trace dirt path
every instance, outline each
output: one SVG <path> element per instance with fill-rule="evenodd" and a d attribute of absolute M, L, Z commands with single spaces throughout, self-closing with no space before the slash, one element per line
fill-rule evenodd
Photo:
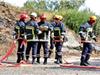
<path fill-rule="evenodd" d="M 54 64 L 54 59 L 50 59 L 48 60 L 48 64 L 47 65 L 43 65 L 43 60 L 41 57 L 41 64 L 36 64 L 29 66 L 14 67 L 0 67 L 0 75 L 100 75 L 100 70 L 94 69 L 85 69 L 71 68 L 65 68 L 67 69 L 63 68 L 62 68 L 58 65 Z M 75 64 L 79 64 L 79 57 L 72 56 L 72 57 L 66 59 L 66 61 L 67 61 L 71 62 Z M 91 65 L 95 65 L 100 66 L 100 59 L 98 58 L 91 58 L 91 63 L 90 61 Z M 12 62 L 15 62 L 16 58 L 14 57 L 9 57 L 7 61 L 10 62 L 8 61 Z M 5 62 L 4 64 L 6 64 Z"/>

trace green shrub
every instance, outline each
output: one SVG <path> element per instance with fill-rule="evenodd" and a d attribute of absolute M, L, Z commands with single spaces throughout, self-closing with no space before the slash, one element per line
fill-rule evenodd
<path fill-rule="evenodd" d="M 79 12 L 76 10 L 75 10 L 70 9 L 66 11 L 65 15 L 63 15 L 64 17 L 64 21 L 67 27 L 68 27 L 73 30 L 77 33 L 80 26 L 82 24 L 87 21 L 90 15 L 93 15 L 91 13 L 83 12 Z"/>

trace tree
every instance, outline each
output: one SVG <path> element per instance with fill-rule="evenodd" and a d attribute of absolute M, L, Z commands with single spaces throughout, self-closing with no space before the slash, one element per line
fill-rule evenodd
<path fill-rule="evenodd" d="M 28 2 L 27 0 L 25 4 L 24 2 L 24 8 L 32 9 L 37 6 L 37 3 L 34 1 L 28 0 Z"/>
<path fill-rule="evenodd" d="M 84 4 L 85 0 L 62 0 L 60 1 L 60 5 L 59 9 L 63 9 L 61 8 L 66 9 L 79 9 L 80 6 Z"/>
<path fill-rule="evenodd" d="M 28 2 L 27 0 L 25 4 L 24 2 L 24 7 L 27 8 L 34 9 L 32 8 L 37 9 L 44 9 L 42 10 L 46 9 L 46 6 L 45 1 L 41 0 L 40 1 L 38 0 L 39 1 L 35 0 L 28 0 Z"/>
<path fill-rule="evenodd" d="M 84 5 L 85 0 L 28 0 L 24 5 L 24 7 L 29 8 L 39 9 L 48 10 L 55 11 L 63 9 L 78 9 L 83 3 Z"/>

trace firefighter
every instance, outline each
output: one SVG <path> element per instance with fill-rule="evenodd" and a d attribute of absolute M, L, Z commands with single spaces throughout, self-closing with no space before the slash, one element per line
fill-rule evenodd
<path fill-rule="evenodd" d="M 50 47 L 49 54 L 49 58 L 50 58 L 52 53 L 53 53 L 54 48 L 54 44 L 52 36 L 52 32 L 51 31 L 50 43 Z M 64 20 L 63 19 L 63 18 L 60 14 L 59 17 L 60 21 Z M 54 15 L 53 18 L 53 22 L 55 22 L 55 17 L 58 15 Z M 51 24 L 52 26 L 52 21 Z M 64 32 L 65 32 L 65 31 L 64 30 Z M 65 37 L 65 36 L 64 35 L 64 37 Z M 65 41 L 65 38 L 64 39 Z"/>
<path fill-rule="evenodd" d="M 17 42 L 18 40 L 18 44 L 17 57 L 17 63 L 20 63 L 21 60 L 24 60 L 24 56 L 25 44 L 25 36 L 24 38 L 25 32 L 26 22 L 25 21 L 28 17 L 28 15 L 24 13 L 20 14 L 20 20 L 18 20 L 15 27 L 16 36 Z"/>
<path fill-rule="evenodd" d="M 31 48 L 32 50 L 32 64 L 36 63 L 35 62 L 35 60 L 37 52 L 37 48 L 38 42 L 36 41 L 37 37 L 36 39 L 39 29 L 38 28 L 38 23 L 36 22 L 37 14 L 38 13 L 32 12 L 30 16 L 30 19 L 27 23 L 26 30 L 27 42 L 26 55 L 26 62 L 29 62 L 29 56 Z M 30 33 L 30 31 L 31 31 L 31 32 Z"/>
<path fill-rule="evenodd" d="M 43 46 L 44 56 L 44 60 L 43 64 L 47 64 L 47 62 L 49 51 L 48 46 L 48 42 L 49 40 L 47 39 L 49 39 L 49 32 L 53 29 L 51 25 L 46 21 L 46 16 L 47 15 L 43 14 L 41 15 L 40 16 L 40 22 L 37 24 L 39 25 L 39 29 L 40 29 L 42 33 L 38 35 L 38 39 L 41 41 L 38 43 L 37 56 L 37 63 L 40 63 L 40 52 L 41 46 Z M 48 41 L 45 41 L 47 40 L 48 40 Z"/>
<path fill-rule="evenodd" d="M 55 15 L 54 18 L 54 22 L 52 23 L 53 29 L 52 37 L 55 45 L 56 50 L 55 54 L 56 52 L 55 59 L 56 59 L 55 63 L 58 64 L 62 63 L 62 48 L 64 36 L 64 30 L 65 32 L 64 27 L 64 25 L 61 20 L 62 20 L 61 16 L 59 15 Z"/>
<path fill-rule="evenodd" d="M 81 42 L 83 43 L 83 48 L 81 56 L 81 57 L 80 61 L 81 59 L 80 65 L 83 66 L 88 66 L 89 64 L 88 60 L 89 60 L 91 52 L 92 52 L 92 47 L 91 43 L 94 41 L 92 40 L 96 41 L 96 37 L 93 31 L 93 27 L 96 21 L 96 16 L 90 16 L 89 20 L 85 23 L 81 25 L 79 29 L 79 33 L 81 38 Z"/>

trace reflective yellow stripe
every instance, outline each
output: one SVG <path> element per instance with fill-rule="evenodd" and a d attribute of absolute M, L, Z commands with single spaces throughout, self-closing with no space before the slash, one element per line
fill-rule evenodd
<path fill-rule="evenodd" d="M 35 35 L 34 31 L 34 27 L 32 26 L 26 26 L 26 30 L 29 29 L 27 30 L 32 30 L 32 35 L 33 35 L 32 39 L 27 39 L 27 41 L 33 41 L 34 39 L 34 35 Z"/>
<path fill-rule="evenodd" d="M 53 32 L 58 31 L 59 37 L 61 34 L 60 29 L 61 28 L 57 27 L 53 30 L 55 31 Z"/>
<path fill-rule="evenodd" d="M 17 26 L 14 28 L 18 30 L 18 34 L 20 34 L 20 28 L 21 27 Z"/>

